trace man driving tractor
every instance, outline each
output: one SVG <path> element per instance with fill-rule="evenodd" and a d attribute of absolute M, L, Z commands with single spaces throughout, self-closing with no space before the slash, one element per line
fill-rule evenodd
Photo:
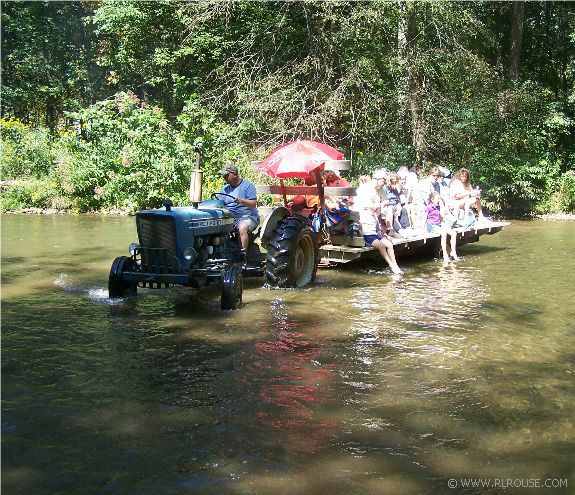
<path fill-rule="evenodd" d="M 257 204 L 257 196 L 255 187 L 250 181 L 241 178 L 237 166 L 232 163 L 223 167 L 220 173 L 227 183 L 221 190 L 219 198 L 224 202 L 226 207 L 234 217 L 234 228 L 238 231 L 243 252 L 246 253 L 249 245 L 249 234 L 258 227 L 260 219 L 256 206 Z"/>

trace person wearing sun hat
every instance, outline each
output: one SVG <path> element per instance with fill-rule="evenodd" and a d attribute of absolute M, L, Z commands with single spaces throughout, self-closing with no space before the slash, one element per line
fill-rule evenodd
<path fill-rule="evenodd" d="M 384 208 L 389 203 L 383 191 L 386 181 L 388 175 L 388 171 L 384 169 L 377 169 L 372 172 L 372 178 L 358 187 L 356 191 L 356 197 L 353 209 L 356 211 L 367 208 L 374 203 L 380 203 L 380 206 Z"/>
<path fill-rule="evenodd" d="M 362 228 L 363 237 L 366 244 L 373 247 L 378 250 L 381 255 L 388 264 L 393 273 L 397 275 L 403 274 L 403 272 L 399 267 L 395 258 L 394 247 L 389 235 L 382 231 L 380 221 L 381 209 L 379 200 L 374 202 L 365 204 L 365 207 L 360 210 L 360 221 Z"/>
<path fill-rule="evenodd" d="M 229 163 L 222 168 L 219 173 L 225 179 L 226 185 L 219 191 L 222 195 L 217 198 L 224 202 L 226 207 L 235 218 L 234 224 L 234 228 L 238 231 L 243 251 L 247 252 L 249 241 L 249 233 L 257 228 L 260 220 L 258 212 L 256 207 L 257 203 L 257 195 L 255 187 L 251 182 L 241 177 L 237 166 L 233 163 Z"/>

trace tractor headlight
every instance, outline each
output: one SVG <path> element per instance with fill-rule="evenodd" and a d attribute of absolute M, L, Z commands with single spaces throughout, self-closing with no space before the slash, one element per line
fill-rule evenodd
<path fill-rule="evenodd" d="M 134 256 L 137 250 L 140 249 L 140 245 L 137 243 L 131 243 L 129 246 L 129 251 L 130 255 Z"/>
<path fill-rule="evenodd" d="M 192 247 L 188 247 L 183 250 L 183 255 L 186 260 L 192 261 L 196 258 L 197 254 L 196 250 Z"/>

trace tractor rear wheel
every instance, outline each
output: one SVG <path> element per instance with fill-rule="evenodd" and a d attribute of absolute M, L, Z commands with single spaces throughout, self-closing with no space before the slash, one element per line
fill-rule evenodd
<path fill-rule="evenodd" d="M 109 275 L 108 288 L 110 298 L 119 298 L 136 294 L 137 290 L 137 284 L 126 282 L 123 277 L 123 272 L 131 271 L 135 268 L 135 264 L 132 258 L 125 256 L 121 256 L 116 258 L 112 264 Z"/>
<path fill-rule="evenodd" d="M 242 305 L 243 283 L 242 273 L 241 269 L 242 268 L 235 264 L 223 271 L 222 280 L 221 305 L 221 310 L 236 310 Z"/>
<path fill-rule="evenodd" d="M 276 287 L 303 287 L 313 282 L 316 275 L 319 256 L 319 252 L 314 232 L 309 226 L 306 218 L 301 216 L 291 216 L 286 218 L 277 225 L 267 246 L 266 267 L 266 278 L 269 285 Z"/>

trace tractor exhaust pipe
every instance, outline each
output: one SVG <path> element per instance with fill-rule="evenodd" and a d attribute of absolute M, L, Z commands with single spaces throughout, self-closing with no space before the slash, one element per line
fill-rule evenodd
<path fill-rule="evenodd" d="M 203 173 L 201 169 L 201 150 L 199 146 L 195 146 L 196 160 L 196 168 L 191 171 L 190 184 L 189 192 L 190 200 L 194 208 L 197 208 L 199 203 L 202 201 L 202 195 Z"/>

